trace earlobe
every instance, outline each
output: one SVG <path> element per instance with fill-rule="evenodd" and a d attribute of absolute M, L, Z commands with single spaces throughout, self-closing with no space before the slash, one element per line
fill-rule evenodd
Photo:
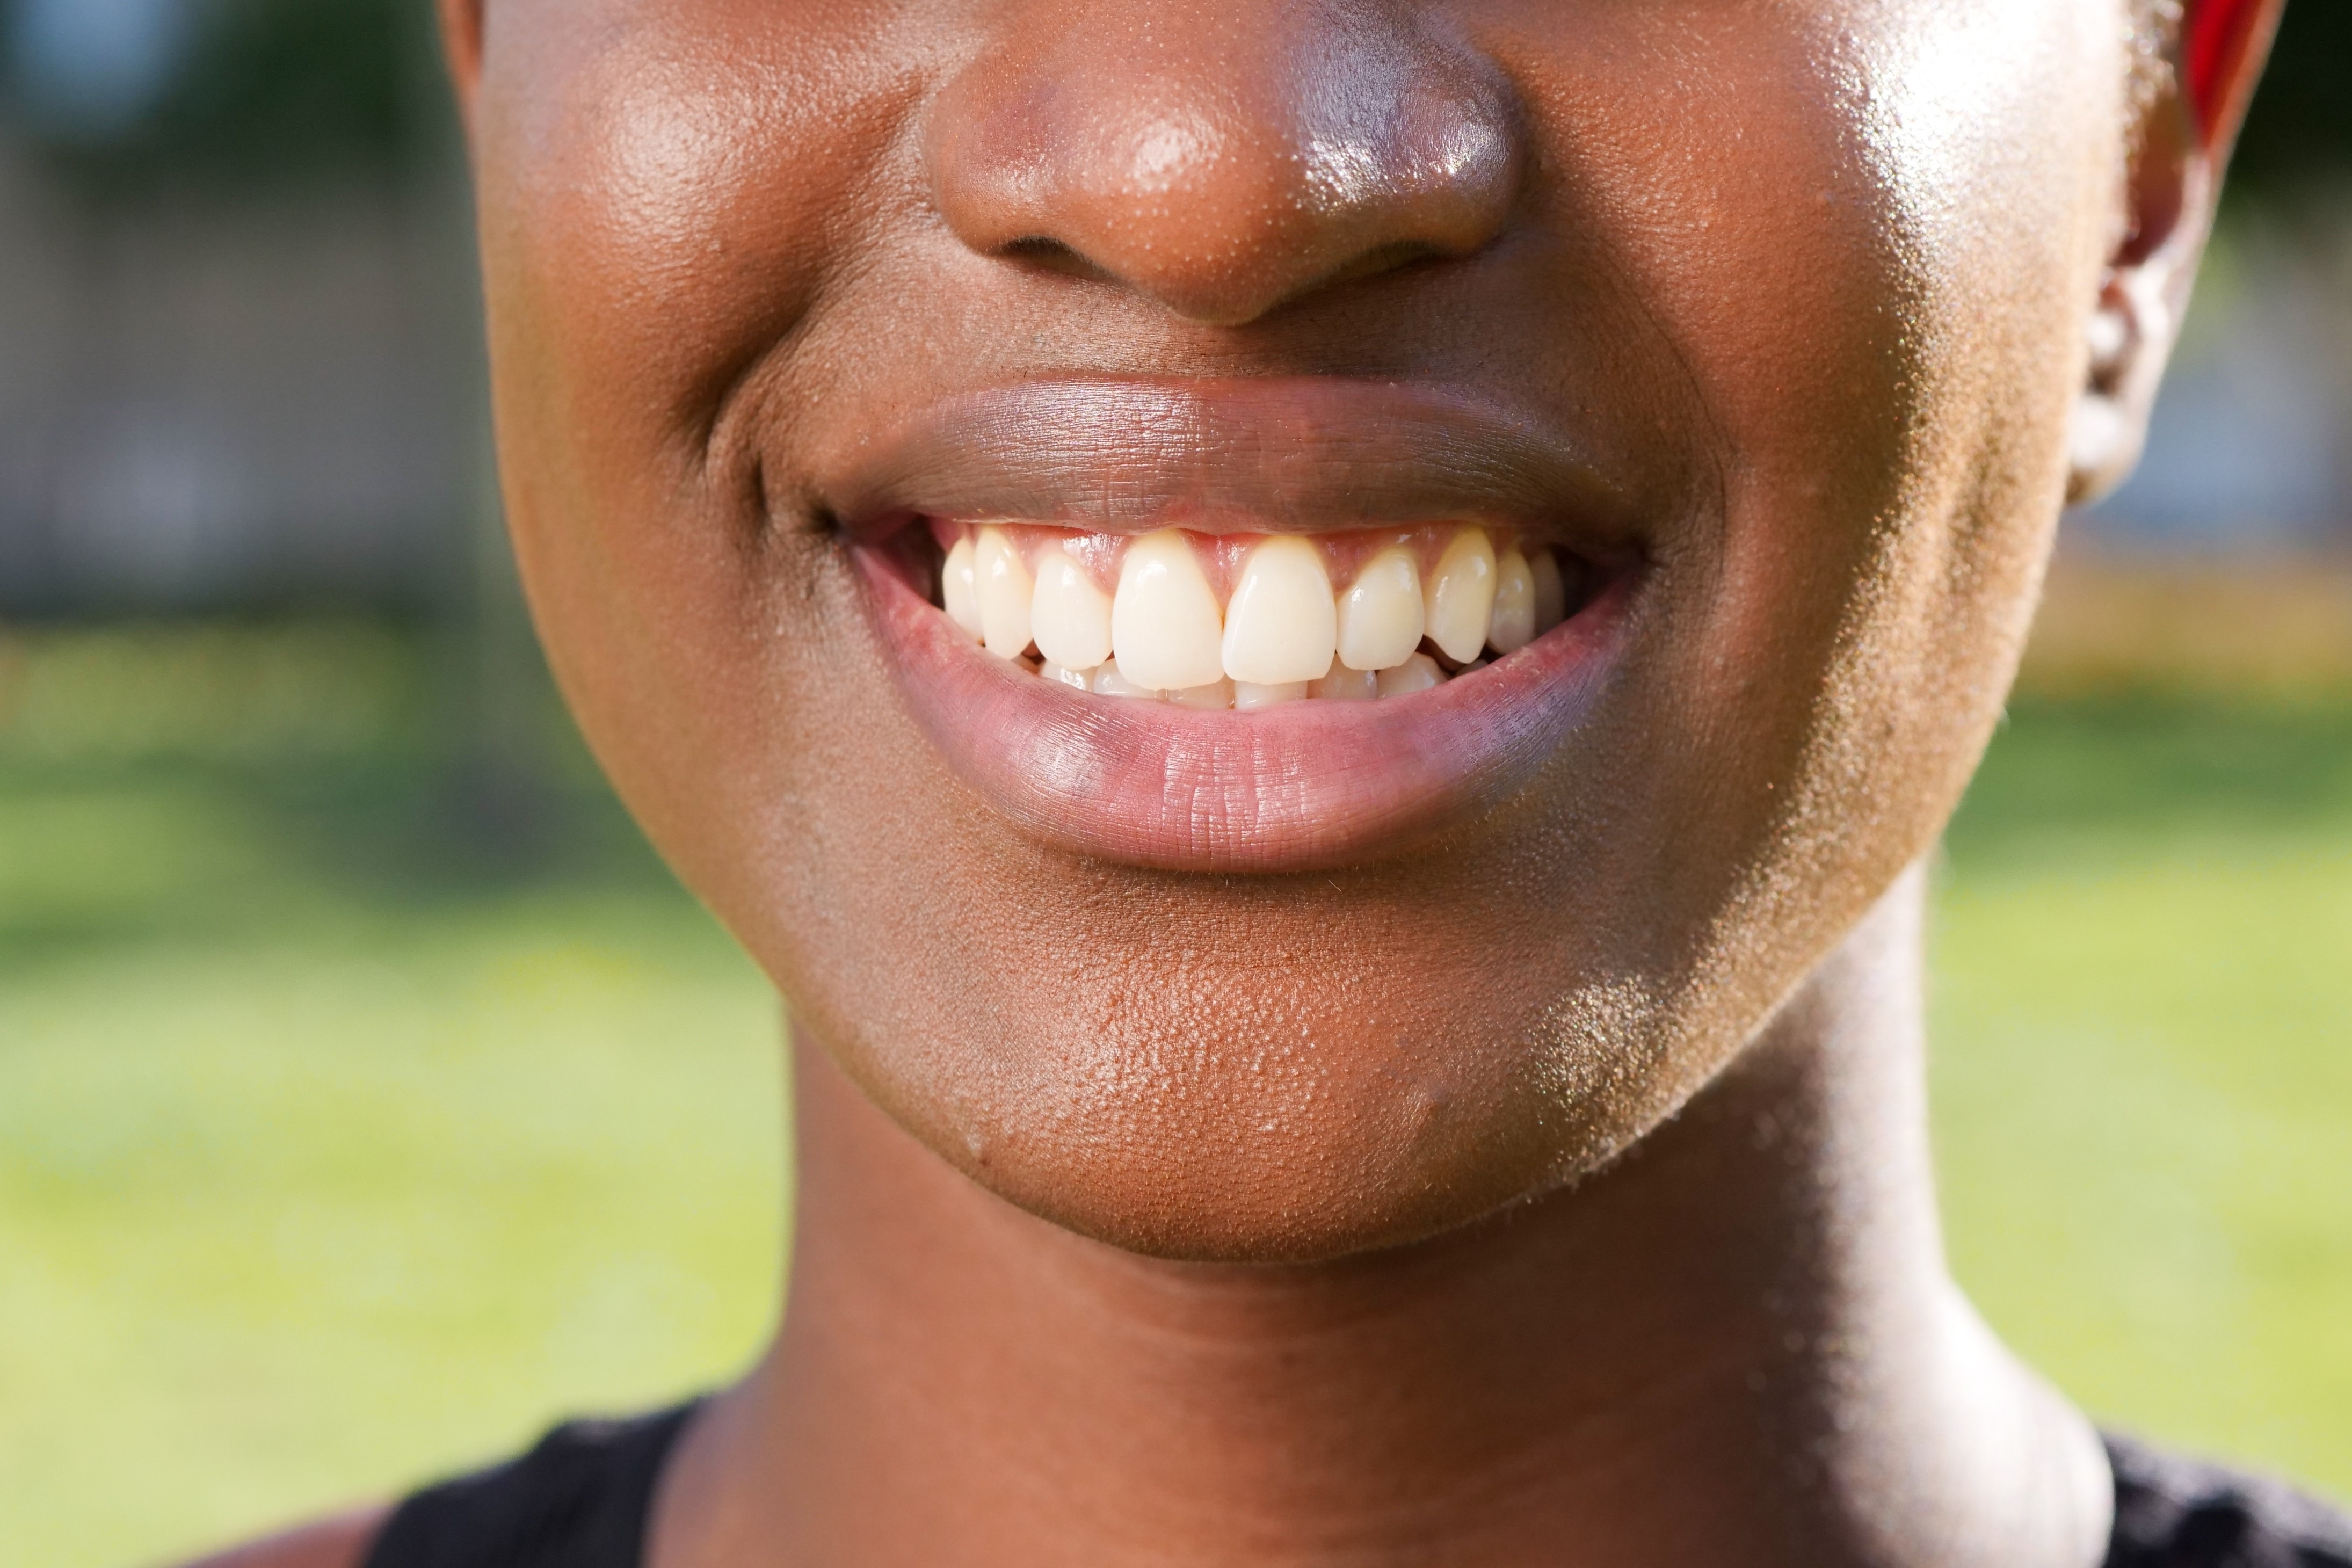
<path fill-rule="evenodd" d="M 2189 9 L 2173 72 L 2138 117 L 2130 141 L 2120 233 L 2086 326 L 2085 372 L 2070 433 L 2069 504 L 2092 500 L 2116 488 L 2137 462 L 2160 379 L 2174 343 L 2211 223 L 2224 165 L 2276 26 L 2284 0 L 2202 0 Z"/>
<path fill-rule="evenodd" d="M 485 0 L 436 0 L 445 58 L 458 100 L 461 111 L 470 121 L 473 99 L 479 76 L 483 45 Z"/>
<path fill-rule="evenodd" d="M 2169 87 L 2142 117 L 2126 178 L 2123 223 L 2086 326 L 2085 369 L 2071 432 L 2069 504 L 2092 500 L 2116 487 L 2137 462 L 2153 404 L 2207 237 L 2215 190 L 2214 171 L 2183 94 Z"/>

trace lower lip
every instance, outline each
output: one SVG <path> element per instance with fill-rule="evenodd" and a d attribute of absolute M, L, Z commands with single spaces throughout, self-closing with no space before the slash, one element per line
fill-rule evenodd
<path fill-rule="evenodd" d="M 1248 712 L 1206 710 L 1076 692 L 1024 671 L 978 648 L 871 548 L 853 547 L 904 703 L 953 772 L 994 808 L 1036 837 L 1077 854 L 1139 866 L 1193 872 L 1276 872 L 1333 868 L 1393 855 L 1520 790 L 1591 710 L 1622 646 L 1632 574 L 1622 574 L 1570 621 L 1507 659 L 1422 693 L 1369 701 L 1307 701 Z"/>

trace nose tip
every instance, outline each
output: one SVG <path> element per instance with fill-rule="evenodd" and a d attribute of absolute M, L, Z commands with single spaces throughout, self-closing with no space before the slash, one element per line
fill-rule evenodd
<path fill-rule="evenodd" d="M 1432 258 L 1463 257 L 1482 248 L 1506 223 L 1523 161 L 1515 102 L 1498 70 L 1459 41 L 1434 35 L 1404 5 L 1226 0 L 1187 7 L 1097 0 L 1081 7 L 1033 6 L 934 100 L 927 143 L 935 201 L 953 232 L 981 253 L 1087 273 L 1122 283 L 1191 321 L 1242 325 L 1329 284 Z"/>

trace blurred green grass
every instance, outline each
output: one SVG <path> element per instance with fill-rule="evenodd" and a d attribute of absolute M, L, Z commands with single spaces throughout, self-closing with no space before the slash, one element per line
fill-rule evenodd
<path fill-rule="evenodd" d="M 520 1444 L 554 1412 L 651 1405 L 720 1377 L 753 1352 L 777 1288 L 781 1169 L 777 1006 L 759 976 L 657 864 L 560 732 L 504 737 L 483 768 L 451 761 L 433 639 L 365 625 L 55 633 L 0 642 L 0 1563 L 108 1565 L 163 1558 Z"/>
<path fill-rule="evenodd" d="M 2338 703 L 2252 704 L 2140 697 L 2017 706 L 1954 826 L 1938 903 L 1933 1006 L 1937 1128 L 1952 1250 L 1959 1276 L 2010 1340 L 2096 1414 L 2184 1446 L 2260 1461 L 2352 1496 L 2352 707 Z"/>
<path fill-rule="evenodd" d="M 757 974 L 655 862 L 557 730 L 499 750 L 541 759 L 526 780 L 451 765 L 425 641 L 374 626 L 58 633 L 0 644 L 0 1508 L 10 1563 L 132 1563 L 496 1454 L 561 1412 L 646 1405 L 721 1378 L 752 1352 L 777 1288 L 781 1161 L 776 1006 Z M 2352 1491 L 2352 706 L 2137 698 L 2019 705 L 1953 830 L 1939 896 L 1936 981 L 1937 1131 L 1958 1268 L 2000 1329 L 2101 1416 Z"/>

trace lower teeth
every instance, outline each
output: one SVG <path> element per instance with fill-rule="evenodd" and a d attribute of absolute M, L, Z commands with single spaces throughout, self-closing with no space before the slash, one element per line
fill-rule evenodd
<path fill-rule="evenodd" d="M 1515 652 L 1565 620 L 1588 576 L 1581 563 L 1509 539 L 1498 549 L 1486 529 L 1466 526 L 1328 537 L 1197 538 L 1169 530 L 1129 542 L 1014 523 L 934 525 L 942 550 L 935 604 L 987 650 L 1057 684 L 1095 694 L 1244 711 L 1304 700 L 1371 700 L 1426 690 Z"/>

